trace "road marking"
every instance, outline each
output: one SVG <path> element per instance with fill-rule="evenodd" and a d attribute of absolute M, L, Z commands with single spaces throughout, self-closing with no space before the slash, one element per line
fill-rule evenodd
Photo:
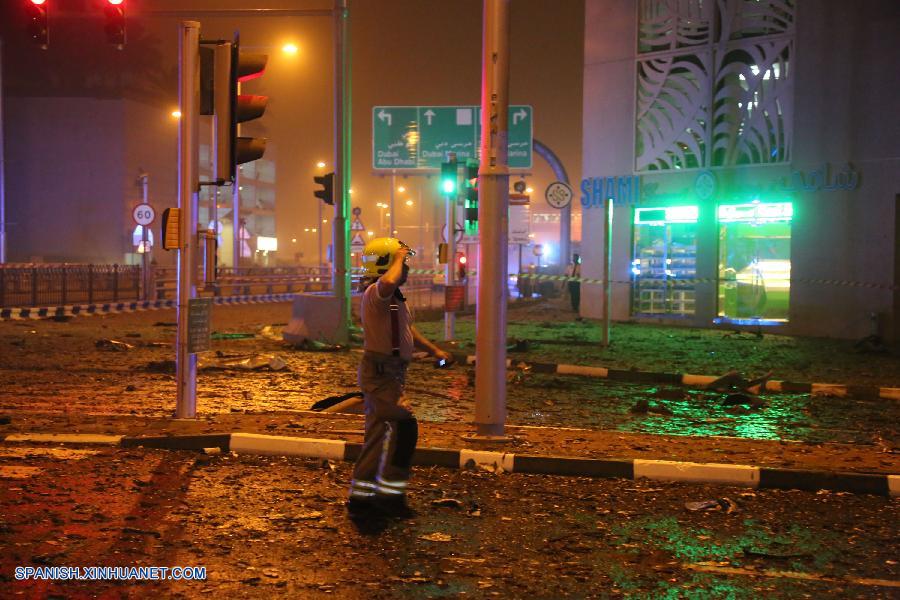
<path fill-rule="evenodd" d="M 698 564 L 682 564 L 684 568 L 695 571 L 731 575 L 761 576 L 775 578 L 784 578 L 828 582 L 869 586 L 900 588 L 900 581 L 869 578 L 854 578 L 850 577 L 838 578 L 824 576 L 819 574 L 788 571 L 770 570 L 760 570 L 696 563 Z"/>

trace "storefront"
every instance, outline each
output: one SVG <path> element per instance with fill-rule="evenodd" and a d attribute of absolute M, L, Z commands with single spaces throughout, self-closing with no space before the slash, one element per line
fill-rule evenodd
<path fill-rule="evenodd" d="M 750 327 L 776 333 L 859 339 L 871 335 L 900 340 L 900 137 L 896 136 L 900 122 L 891 88 L 900 38 L 886 34 L 897 23 L 895 2 L 879 0 L 853 5 L 837 0 L 777 0 L 677 3 L 664 0 L 586 0 L 583 178 L 581 183 L 583 276 L 581 311 L 585 317 L 603 318 L 608 290 L 610 317 L 616 321 L 649 321 L 701 327 Z M 604 205 L 612 200 L 613 214 L 609 238 Z M 610 288 L 594 282 L 609 278 Z"/>

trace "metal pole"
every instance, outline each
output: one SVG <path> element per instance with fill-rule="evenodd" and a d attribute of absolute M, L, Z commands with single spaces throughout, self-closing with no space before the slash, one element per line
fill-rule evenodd
<path fill-rule="evenodd" d="M 179 123 L 179 182 L 178 205 L 181 210 L 180 235 L 181 246 L 178 255 L 178 284 L 176 362 L 177 401 L 175 418 L 196 418 L 196 383 L 197 355 L 188 351 L 188 327 L 189 301 L 197 296 L 196 284 L 197 256 L 198 185 L 199 49 L 200 23 L 195 21 L 185 21 L 180 26 L 179 51 L 180 55 L 179 108 L 182 116 Z"/>
<path fill-rule="evenodd" d="M 5 164 L 3 122 L 4 113 L 3 108 L 4 97 L 3 90 L 2 65 L 3 49 L 3 42 L 0 38 L 0 265 L 7 262 L 6 248 L 7 244 L 6 231 L 5 208 Z"/>
<path fill-rule="evenodd" d="M 604 203 L 603 238 L 604 242 L 603 253 L 603 263 L 604 267 L 602 295 L 603 297 L 603 328 L 601 334 L 601 344 L 605 347 L 609 345 L 611 296 L 610 282 L 611 254 L 612 247 L 611 240 L 613 209 L 612 199 L 608 198 L 603 201 Z"/>
<path fill-rule="evenodd" d="M 321 276 L 322 272 L 322 232 L 323 228 L 322 223 L 322 208 L 323 202 L 317 200 L 317 211 L 318 215 L 317 226 L 317 251 L 318 259 L 316 272 L 317 276 Z"/>
<path fill-rule="evenodd" d="M 232 186 L 232 209 L 233 231 L 232 266 L 232 275 L 236 277 L 239 273 L 240 259 L 242 247 L 242 241 L 240 236 L 242 227 L 240 217 L 241 213 L 240 200 L 240 166 L 238 165 L 234 170 L 234 180 Z M 240 135 L 240 124 L 236 125 L 236 135 Z M 238 81 L 237 88 L 237 93 L 240 93 L 241 84 Z"/>
<path fill-rule="evenodd" d="M 572 257 L 571 246 L 571 210 L 572 204 L 571 202 L 560 211 L 560 218 L 559 241 L 561 266 L 564 268 Z"/>
<path fill-rule="evenodd" d="M 142 237 L 142 267 L 143 297 L 145 301 L 150 299 L 149 281 L 150 255 L 148 240 L 148 226 L 141 225 Z M 142 188 L 142 203 L 145 205 L 149 204 L 148 187 L 149 174 L 143 172 L 139 177 Z"/>
<path fill-rule="evenodd" d="M 447 261 L 445 272 L 445 285 L 448 287 L 455 284 L 456 241 L 455 243 L 456 206 L 457 200 L 455 193 L 446 195 L 446 232 L 448 252 Z M 445 305 L 444 322 L 444 340 L 447 341 L 453 340 L 455 336 L 455 312 L 446 310 Z M 452 163 L 456 164 L 456 154 L 452 152 L 448 154 L 448 161 Z"/>
<path fill-rule="evenodd" d="M 503 437 L 506 416 L 506 312 L 507 308 L 506 285 L 507 278 L 509 177 L 508 161 L 509 5 L 509 0 L 484 0 L 483 61 L 481 109 L 481 160 L 479 168 L 479 216 L 481 243 L 478 262 L 479 282 L 476 309 L 476 350 L 475 413 L 476 435 L 483 437 Z"/>
<path fill-rule="evenodd" d="M 334 124 L 335 132 L 334 139 L 335 169 L 334 192 L 336 201 L 333 225 L 333 287 L 335 295 L 339 300 L 339 310 L 342 317 L 340 328 L 335 338 L 341 343 L 347 343 L 349 339 L 349 328 L 351 320 L 349 236 L 349 224 L 347 218 L 350 205 L 349 191 L 350 177 L 350 127 L 349 58 L 348 53 L 349 31 L 349 13 L 348 0 L 335 0 L 334 9 L 334 58 L 335 62 L 334 103 Z"/>
<path fill-rule="evenodd" d="M 389 209 L 390 210 L 389 217 L 390 232 L 388 237 L 394 237 L 396 229 L 395 226 L 395 171 L 392 169 L 391 176 L 390 204 Z"/>

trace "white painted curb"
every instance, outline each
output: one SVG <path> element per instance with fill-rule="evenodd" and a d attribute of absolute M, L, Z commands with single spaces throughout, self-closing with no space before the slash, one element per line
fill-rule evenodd
<path fill-rule="evenodd" d="M 257 454 L 264 455 L 297 456 L 312 458 L 320 458 L 344 461 L 346 441 L 341 440 L 334 440 L 272 436 L 257 434 L 232 433 L 230 443 L 230 450 L 240 454 Z"/>
<path fill-rule="evenodd" d="M 604 378 L 608 377 L 608 368 L 563 364 L 557 364 L 556 374 L 568 374 Z"/>
<path fill-rule="evenodd" d="M 900 475 L 888 475 L 887 479 L 889 495 L 892 497 L 896 497 L 900 496 Z"/>
<path fill-rule="evenodd" d="M 54 434 L 26 433 L 24 434 L 10 434 L 5 437 L 5 441 L 10 442 L 62 443 L 79 444 L 112 445 L 119 445 L 124 436 L 116 436 L 96 434 Z"/>
<path fill-rule="evenodd" d="M 696 463 L 634 459 L 633 464 L 635 480 L 642 477 L 653 480 L 680 481 L 699 483 L 722 483 L 754 488 L 758 487 L 760 480 L 760 468 L 751 466 L 708 463 Z"/>

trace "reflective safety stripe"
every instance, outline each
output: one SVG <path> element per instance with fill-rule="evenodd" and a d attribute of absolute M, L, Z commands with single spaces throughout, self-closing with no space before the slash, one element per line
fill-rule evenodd
<path fill-rule="evenodd" d="M 359 490 L 351 489 L 350 494 L 351 497 L 360 497 L 371 498 L 377 496 L 376 492 L 366 492 Z"/>
<path fill-rule="evenodd" d="M 390 495 L 403 495 L 404 491 L 385 486 L 378 486 L 377 490 L 379 494 Z"/>
<path fill-rule="evenodd" d="M 404 480 L 389 480 L 385 479 L 378 475 L 376 478 L 377 483 L 383 486 L 389 486 L 395 488 L 405 489 L 409 483 Z"/>
<path fill-rule="evenodd" d="M 385 431 L 379 465 L 377 470 L 378 474 L 383 472 L 387 464 L 388 456 L 393 430 L 392 426 L 390 422 L 384 422 Z"/>
<path fill-rule="evenodd" d="M 351 487 L 358 487 L 372 489 L 376 489 L 377 485 L 373 482 L 368 481 L 364 480 L 351 480 Z"/>

